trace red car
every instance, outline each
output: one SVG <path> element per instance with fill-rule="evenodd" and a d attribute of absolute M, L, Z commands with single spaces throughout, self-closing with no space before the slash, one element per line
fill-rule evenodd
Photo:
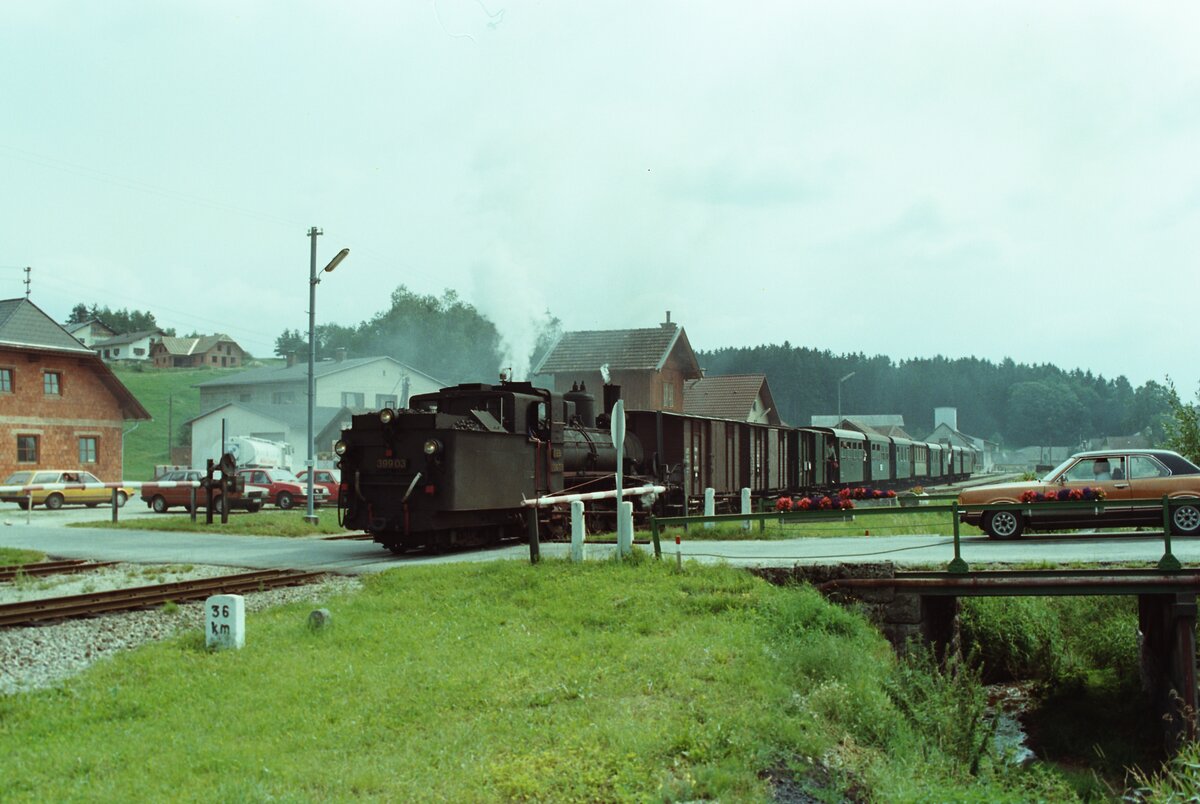
<path fill-rule="evenodd" d="M 247 468 L 238 470 L 237 474 L 249 485 L 260 486 L 267 489 L 266 500 L 287 511 L 297 505 L 307 505 L 307 483 L 303 483 L 293 474 L 289 470 L 277 468 Z M 324 487 L 314 485 L 313 496 L 314 506 L 320 506 L 328 497 L 328 493 Z"/>
<path fill-rule="evenodd" d="M 330 500 L 336 500 L 339 493 L 340 483 L 340 473 L 334 469 L 316 469 L 314 475 L 314 487 L 319 486 L 324 487 L 328 493 Z M 307 480 L 308 470 L 305 469 L 297 473 L 297 477 L 307 490 Z"/>

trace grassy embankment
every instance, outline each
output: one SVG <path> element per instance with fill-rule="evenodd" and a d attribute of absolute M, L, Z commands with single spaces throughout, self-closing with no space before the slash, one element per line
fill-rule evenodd
<path fill-rule="evenodd" d="M 199 630 L 103 662 L 53 690 L 0 697 L 0 770 L 7 800 L 128 800 L 192 798 L 201 800 L 332 799 L 508 801 L 764 800 L 769 794 L 768 772 L 784 776 L 828 801 L 844 793 L 873 800 L 1062 800 L 1072 793 L 1048 772 L 1010 770 L 986 755 L 979 680 L 961 669 L 941 674 L 928 662 L 900 663 L 878 633 L 856 614 L 829 604 L 811 589 L 773 587 L 741 571 L 691 565 L 681 574 L 660 563 L 636 560 L 584 564 L 506 562 L 406 569 L 369 577 L 361 594 L 318 602 L 333 613 L 333 627 L 312 634 L 304 626 L 313 601 L 247 615 L 247 646 L 241 651 L 207 653 Z"/>
<path fill-rule="evenodd" d="M 219 515 L 215 514 L 213 524 L 206 524 L 204 510 L 199 510 L 194 524 L 188 514 L 168 514 L 143 517 L 137 519 L 125 518 L 114 524 L 110 519 L 91 522 L 68 523 L 66 527 L 102 528 L 180 532 L 218 533 L 241 535 L 261 535 L 287 537 L 302 537 L 316 534 L 331 535 L 346 533 L 344 529 L 338 525 L 336 508 L 320 508 L 314 511 L 319 520 L 316 528 L 304 521 L 305 509 L 299 508 L 288 511 L 276 510 L 262 510 L 253 514 L 242 511 L 231 511 L 228 524 L 222 524 Z M 132 500 L 131 505 L 144 505 L 140 500 Z"/>
<path fill-rule="evenodd" d="M 171 463 L 168 456 L 168 416 L 174 433 L 170 443 L 180 445 L 181 423 L 200 414 L 199 390 L 191 386 L 198 383 L 239 372 L 244 369 L 156 369 L 149 367 L 139 370 L 124 366 L 115 366 L 113 371 L 151 415 L 154 420 L 137 423 L 137 427 L 125 435 L 123 480 L 148 480 L 152 478 L 154 465 Z M 133 423 L 126 423 L 126 431 L 133 427 Z M 116 480 L 119 478 L 102 478 L 106 480 Z"/>

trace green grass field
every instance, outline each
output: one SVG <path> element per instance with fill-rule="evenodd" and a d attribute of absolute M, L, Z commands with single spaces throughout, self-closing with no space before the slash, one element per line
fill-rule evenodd
<path fill-rule="evenodd" d="M 367 577 L 362 593 L 248 614 L 246 647 L 240 651 L 208 652 L 200 629 L 106 660 L 51 690 L 0 696 L 0 772 L 6 801 L 141 800 L 254 801 L 766 801 L 771 793 L 770 775 L 790 779 L 792 800 L 965 801 L 1066 800 L 1071 794 L 1056 778 L 1005 768 L 987 757 L 972 771 L 984 696 L 969 675 L 944 676 L 931 664 L 899 662 L 883 638 L 857 614 L 829 604 L 810 588 L 779 588 L 730 568 L 671 565 L 637 559 L 583 564 L 504 562 L 404 569 Z M 320 633 L 307 630 L 305 617 L 318 604 L 331 610 L 333 625 Z"/>
<path fill-rule="evenodd" d="M 171 441 L 176 446 L 180 445 L 183 430 L 182 423 L 199 414 L 199 390 L 191 386 L 198 383 L 239 372 L 244 369 L 156 369 L 148 366 L 140 370 L 125 366 L 114 366 L 114 372 L 152 416 L 154 420 L 141 422 L 130 431 L 134 423 L 127 423 L 124 441 L 124 463 L 123 480 L 151 480 L 154 465 L 171 463 L 168 456 L 168 417 L 174 432 Z"/>

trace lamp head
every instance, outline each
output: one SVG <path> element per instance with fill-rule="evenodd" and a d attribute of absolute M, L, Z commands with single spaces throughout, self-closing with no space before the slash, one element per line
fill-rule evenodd
<path fill-rule="evenodd" d="M 349 248 L 344 248 L 323 268 L 324 272 L 331 272 L 349 255 Z"/>

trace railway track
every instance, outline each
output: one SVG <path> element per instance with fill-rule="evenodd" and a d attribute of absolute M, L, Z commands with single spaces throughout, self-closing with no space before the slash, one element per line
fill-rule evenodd
<path fill-rule="evenodd" d="M 6 565 L 0 566 L 0 582 L 8 582 L 20 577 L 37 577 L 58 574 L 81 573 L 104 567 L 111 566 L 118 562 L 110 561 L 98 562 L 76 559 L 69 560 L 47 561 L 22 565 Z"/>
<path fill-rule="evenodd" d="M 246 573 L 148 586 L 119 589 L 53 598 L 47 598 L 0 605 L 0 627 L 37 624 L 51 621 L 147 608 L 167 603 L 200 600 L 215 594 L 237 594 L 311 583 L 328 573 L 287 570 L 265 570 Z"/>

